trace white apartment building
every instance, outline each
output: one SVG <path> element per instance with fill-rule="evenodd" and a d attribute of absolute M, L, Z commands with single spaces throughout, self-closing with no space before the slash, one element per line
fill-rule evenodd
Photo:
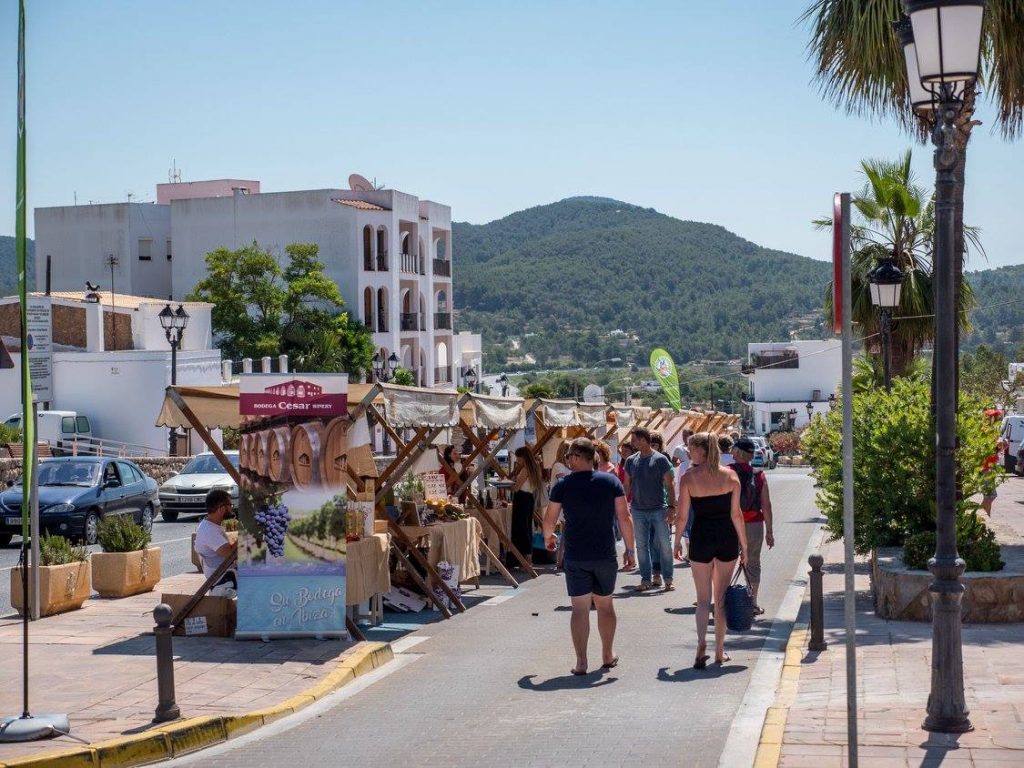
<path fill-rule="evenodd" d="M 748 378 L 748 394 L 744 402 L 750 430 L 756 434 L 764 434 L 773 430 L 804 427 L 815 414 L 827 412 L 831 404 L 830 397 L 837 397 L 841 379 L 841 342 L 837 340 L 804 341 L 778 343 L 748 343 L 748 360 L 741 370 Z"/>
<path fill-rule="evenodd" d="M 350 312 L 372 329 L 375 346 L 385 359 L 396 353 L 400 366 L 412 370 L 419 386 L 450 386 L 459 384 L 463 360 L 477 360 L 476 373 L 481 376 L 479 335 L 454 335 L 452 309 L 451 207 L 393 190 L 375 190 L 364 184 L 350 184 L 358 188 L 261 193 L 256 180 L 223 179 L 219 181 L 163 184 L 158 186 L 158 203 L 77 206 L 36 210 L 37 288 L 46 288 L 46 256 L 50 255 L 52 290 L 82 290 L 86 280 L 105 285 L 104 274 L 110 275 L 106 253 L 117 257 L 114 275 L 116 288 L 143 296 L 183 298 L 206 275 L 205 254 L 221 247 L 236 249 L 254 241 L 283 260 L 287 244 L 316 243 L 328 276 L 337 283 Z"/>

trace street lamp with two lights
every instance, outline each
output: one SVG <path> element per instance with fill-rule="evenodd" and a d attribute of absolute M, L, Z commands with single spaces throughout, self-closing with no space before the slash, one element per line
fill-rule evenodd
<path fill-rule="evenodd" d="M 164 330 L 167 340 L 171 347 L 171 385 L 176 386 L 176 371 L 177 351 L 180 345 L 190 317 L 181 304 L 174 311 L 168 302 L 158 315 L 161 326 Z M 172 426 L 169 432 L 169 438 L 168 451 L 171 456 L 177 455 L 177 433 L 176 428 Z"/>

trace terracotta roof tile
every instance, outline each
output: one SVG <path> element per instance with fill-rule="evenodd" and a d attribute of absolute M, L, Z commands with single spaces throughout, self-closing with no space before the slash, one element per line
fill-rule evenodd
<path fill-rule="evenodd" d="M 391 210 L 375 204 L 360 200 L 333 199 L 333 202 L 360 210 L 369 211 L 376 211 L 381 212 Z"/>

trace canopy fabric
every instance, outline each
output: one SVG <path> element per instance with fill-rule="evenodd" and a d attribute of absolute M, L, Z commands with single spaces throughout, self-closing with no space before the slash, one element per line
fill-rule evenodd
<path fill-rule="evenodd" d="M 240 423 L 238 385 L 225 385 L 217 387 L 174 386 L 174 389 L 201 423 L 208 429 L 221 428 L 238 428 Z M 185 417 L 171 399 L 165 395 L 161 410 L 154 425 L 159 427 L 192 428 L 191 424 Z"/>
<path fill-rule="evenodd" d="M 454 391 L 440 391 L 386 384 L 382 384 L 385 414 L 391 426 L 395 428 L 452 427 L 459 425 L 458 393 Z"/>
<path fill-rule="evenodd" d="M 614 411 L 616 418 L 616 423 L 619 431 L 633 427 L 635 420 L 634 408 L 628 407 L 615 407 Z"/>
<path fill-rule="evenodd" d="M 579 404 L 576 409 L 576 412 L 579 425 L 588 429 L 605 427 L 607 423 L 607 406 L 602 403 L 595 403 L 591 404 Z"/>
<path fill-rule="evenodd" d="M 522 399 L 506 399 L 480 395 L 472 395 L 471 399 L 475 410 L 475 420 L 478 425 L 490 429 L 525 429 L 526 421 Z"/>
<path fill-rule="evenodd" d="M 577 403 L 574 401 L 561 401 L 542 399 L 543 409 L 542 421 L 545 425 L 551 427 L 562 427 L 575 426 L 579 424 L 577 413 Z"/>

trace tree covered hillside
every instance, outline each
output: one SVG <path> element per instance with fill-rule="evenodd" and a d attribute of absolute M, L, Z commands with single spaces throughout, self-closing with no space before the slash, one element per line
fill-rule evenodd
<path fill-rule="evenodd" d="M 0 296 L 7 296 L 16 295 L 18 288 L 18 280 L 16 259 L 15 238 L 8 236 L 0 236 Z M 34 241 L 28 238 L 27 242 L 28 278 L 28 287 L 30 291 L 35 289 L 34 254 Z"/>
<path fill-rule="evenodd" d="M 1024 341 L 1024 265 L 1016 265 L 970 273 L 966 276 L 974 290 L 977 308 L 972 312 L 971 320 L 974 330 L 962 341 L 965 347 L 972 348 L 982 343 L 996 348 L 1012 356 Z"/>
<path fill-rule="evenodd" d="M 541 365 L 569 359 L 583 364 L 614 355 L 624 341 L 605 337 L 616 328 L 638 338 L 638 362 L 655 346 L 664 345 L 679 360 L 736 358 L 745 355 L 747 341 L 788 339 L 791 330 L 821 316 L 823 291 L 830 277 L 830 265 L 795 255 L 762 248 L 716 225 L 679 220 L 654 211 L 603 198 L 574 198 L 526 210 L 485 225 L 453 224 L 455 309 L 459 312 L 459 329 L 483 332 L 491 364 L 503 364 L 505 354 L 530 352 Z M 506 341 L 514 336 L 522 346 L 514 351 Z"/>

